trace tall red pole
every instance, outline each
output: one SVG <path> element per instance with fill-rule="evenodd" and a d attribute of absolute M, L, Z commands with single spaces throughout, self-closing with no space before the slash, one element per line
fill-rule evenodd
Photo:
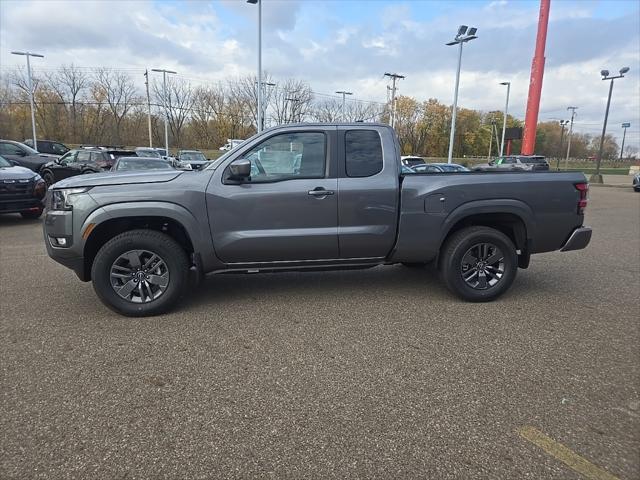
<path fill-rule="evenodd" d="M 522 143 L 521 154 L 526 155 L 533 155 L 535 147 L 536 132 L 539 109 L 543 79 L 545 59 L 545 50 L 550 7 L 550 0 L 540 0 L 540 10 L 535 52 L 532 63 L 524 130 Z"/>

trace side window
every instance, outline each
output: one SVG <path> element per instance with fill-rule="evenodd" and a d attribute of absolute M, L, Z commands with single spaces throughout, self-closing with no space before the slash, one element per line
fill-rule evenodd
<path fill-rule="evenodd" d="M 506 157 L 503 162 L 503 164 L 513 164 L 517 163 L 515 159 L 512 157 Z"/>
<path fill-rule="evenodd" d="M 91 164 L 95 164 L 102 160 L 102 154 L 99 152 L 91 152 L 90 161 Z"/>
<path fill-rule="evenodd" d="M 245 154 L 244 158 L 251 161 L 251 183 L 258 183 L 307 178 L 325 178 L 326 148 L 325 134 L 318 132 L 300 132 L 276 135 L 264 141 Z"/>
<path fill-rule="evenodd" d="M 78 163 L 84 164 L 89 163 L 90 157 L 90 153 L 92 152 L 84 151 L 79 151 L 75 160 Z"/>
<path fill-rule="evenodd" d="M 0 143 L 0 154 L 9 155 L 21 155 L 22 151 L 20 148 L 12 144 L 8 143 Z"/>
<path fill-rule="evenodd" d="M 70 151 L 59 159 L 59 162 L 67 164 L 72 163 L 74 162 L 77 152 L 71 151 Z"/>
<path fill-rule="evenodd" d="M 53 153 L 60 155 L 62 155 L 68 151 L 68 149 L 64 147 L 64 145 L 57 143 L 52 143 L 50 148 Z"/>
<path fill-rule="evenodd" d="M 350 130 L 345 133 L 345 150 L 346 172 L 347 176 L 352 177 L 366 177 L 374 175 L 382 171 L 383 165 L 383 158 L 381 140 L 377 131 L 371 130 Z"/>

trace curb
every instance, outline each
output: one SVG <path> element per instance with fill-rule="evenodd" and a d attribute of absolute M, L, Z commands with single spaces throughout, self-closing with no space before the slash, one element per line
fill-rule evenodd
<path fill-rule="evenodd" d="M 613 184 L 603 184 L 589 183 L 589 187 L 601 187 L 620 188 L 624 188 L 633 189 L 633 185 Z"/>

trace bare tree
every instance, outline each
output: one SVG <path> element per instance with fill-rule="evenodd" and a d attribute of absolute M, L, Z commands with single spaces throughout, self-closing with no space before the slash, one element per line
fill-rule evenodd
<path fill-rule="evenodd" d="M 65 109 L 68 113 L 71 141 L 77 142 L 79 128 L 83 128 L 82 117 L 81 111 L 82 107 L 81 103 L 90 84 L 90 80 L 87 74 L 72 64 L 70 65 L 63 65 L 59 71 L 53 74 L 47 76 L 48 83 L 59 98 L 65 105 Z"/>
<path fill-rule="evenodd" d="M 235 82 L 231 83 L 229 89 L 234 102 L 238 105 L 242 105 L 245 111 L 249 111 L 254 124 L 257 125 L 257 76 L 248 76 L 239 79 Z M 262 98 L 264 113 L 266 113 L 271 102 L 271 99 L 274 92 L 273 86 L 267 85 L 275 83 L 269 74 L 264 73 L 262 78 L 263 84 L 263 94 Z M 265 115 L 262 115 L 263 121 L 265 120 Z"/>
<path fill-rule="evenodd" d="M 272 103 L 273 117 L 277 124 L 301 122 L 310 111 L 313 98 L 313 94 L 310 85 L 302 80 L 287 79 L 278 86 L 273 94 Z"/>
<path fill-rule="evenodd" d="M 168 123 L 174 142 L 178 147 L 182 147 L 183 137 L 182 139 L 183 130 L 188 119 L 190 118 L 194 100 L 193 89 L 192 85 L 186 80 L 179 78 L 171 77 L 167 79 L 166 99 L 162 82 L 155 81 L 153 87 L 156 98 L 160 99 L 159 103 L 164 107 L 166 105 L 168 119 Z"/>
<path fill-rule="evenodd" d="M 326 99 L 315 104 L 313 108 L 313 116 L 317 122 L 333 122 L 340 121 L 342 117 L 342 104 L 341 100 L 335 99 Z"/>
<path fill-rule="evenodd" d="M 121 127 L 123 120 L 131 109 L 139 94 L 131 77 L 125 73 L 105 68 L 96 69 L 95 76 L 98 86 L 103 92 L 106 103 L 114 121 L 113 127 L 113 136 L 117 144 L 121 143 Z"/>

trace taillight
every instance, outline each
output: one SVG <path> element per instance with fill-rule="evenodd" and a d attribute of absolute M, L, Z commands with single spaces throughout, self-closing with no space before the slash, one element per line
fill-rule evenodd
<path fill-rule="evenodd" d="M 588 195 L 589 183 L 576 183 L 575 186 L 579 193 L 579 200 L 577 206 L 577 213 L 581 215 L 584 214 L 584 210 L 586 209 L 588 200 Z"/>

